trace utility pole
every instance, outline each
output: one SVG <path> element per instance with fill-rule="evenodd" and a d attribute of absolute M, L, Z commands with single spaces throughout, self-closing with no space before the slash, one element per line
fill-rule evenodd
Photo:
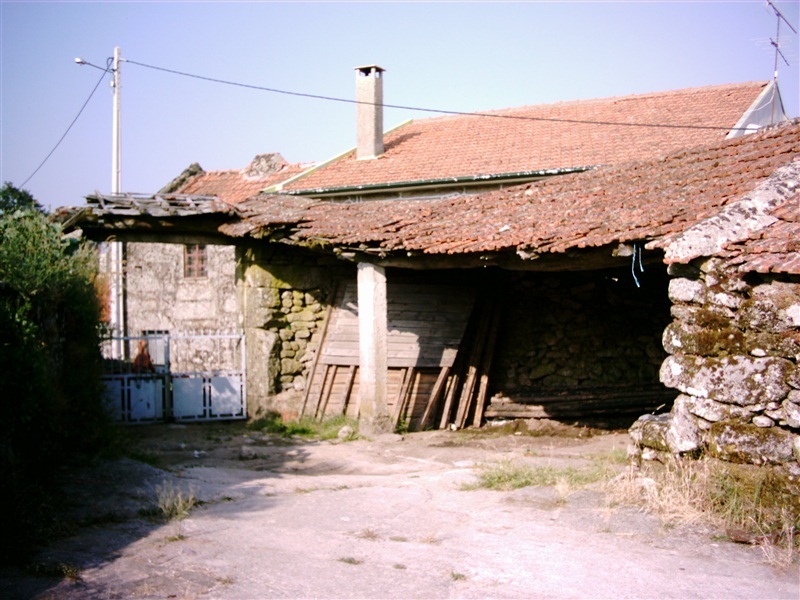
<path fill-rule="evenodd" d="M 125 260 L 126 248 L 124 242 L 115 241 L 110 243 L 112 284 L 111 297 L 112 327 L 119 338 L 127 336 L 127 329 L 125 303 Z M 111 192 L 113 196 L 121 193 L 121 145 L 120 136 L 121 96 L 120 47 L 115 47 L 112 65 L 112 89 L 113 93 L 112 124 L 112 175 Z M 124 359 L 128 347 L 120 338 L 117 343 L 117 358 Z"/>
<path fill-rule="evenodd" d="M 111 281 L 109 293 L 110 326 L 113 334 L 117 337 L 112 344 L 112 358 L 123 359 L 128 349 L 124 347 L 122 338 L 126 335 L 127 331 L 125 304 L 125 274 L 124 270 L 125 250 L 125 242 L 109 241 L 107 245 L 106 264 Z M 120 57 L 121 49 L 115 46 L 113 58 L 107 59 L 105 68 L 92 64 L 80 58 L 75 58 L 75 62 L 79 65 L 88 65 L 106 72 L 110 72 L 112 76 L 113 107 L 112 120 L 112 174 L 111 191 L 112 195 L 121 194 L 120 125 L 120 108 L 121 82 L 120 63 L 124 60 Z"/>
<path fill-rule="evenodd" d="M 120 47 L 115 47 L 112 66 L 113 109 L 112 126 L 112 183 L 111 190 L 112 194 L 119 194 L 121 190 L 120 140 L 120 100 L 121 92 L 120 69 Z"/>

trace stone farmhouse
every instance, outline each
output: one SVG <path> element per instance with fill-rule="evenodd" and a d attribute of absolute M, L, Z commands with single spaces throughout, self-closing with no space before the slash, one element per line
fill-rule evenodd
<path fill-rule="evenodd" d="M 589 418 L 633 422 L 642 412 L 668 412 L 674 401 L 683 417 L 662 425 L 662 433 L 692 419 L 698 447 L 728 414 L 711 389 L 668 378 L 669 373 L 713 370 L 715 384 L 728 387 L 713 369 L 739 374 L 741 364 L 780 364 L 781 384 L 769 406 L 747 414 L 766 417 L 794 443 L 791 417 L 797 377 L 797 345 L 756 348 L 740 345 L 743 358 L 729 365 L 732 349 L 700 351 L 670 342 L 667 334 L 693 340 L 703 337 L 705 303 L 718 295 L 724 269 L 731 294 L 747 305 L 751 288 L 788 290 L 773 307 L 787 330 L 774 334 L 784 340 L 796 336 L 798 324 L 782 314 L 797 303 L 796 274 L 785 257 L 795 251 L 786 237 L 783 205 L 797 204 L 795 167 L 800 141 L 797 123 L 743 136 L 775 115 L 773 84 L 756 83 L 501 111 L 483 116 L 448 116 L 408 123 L 382 136 L 359 134 L 359 147 L 325 164 L 303 170 L 261 188 L 262 192 L 236 204 L 220 202 L 224 194 L 199 187 L 202 175 L 150 197 L 90 197 L 88 205 L 69 218 L 90 237 L 104 240 L 111 234 L 128 241 L 235 245 L 237 310 L 247 338 L 248 415 L 276 409 L 288 415 L 359 414 L 366 429 L 461 427 L 496 418 L 549 417 L 579 421 Z M 689 254 L 675 250 L 690 231 L 707 231 L 716 218 L 730 225 L 713 246 Z M 357 86 L 378 99 L 362 106 L 379 109 L 383 71 L 374 66 L 357 70 Z M 754 194 L 773 194 L 759 209 L 764 218 L 739 222 Z M 753 264 L 748 256 L 760 247 L 770 247 L 774 262 Z M 381 131 L 380 117 L 358 114 L 368 133 Z M 724 409 L 700 411 L 708 399 Z M 732 319 L 730 328 L 749 327 Z"/>
<path fill-rule="evenodd" d="M 232 330 L 241 327 L 240 308 L 236 287 L 236 260 L 234 246 L 215 243 L 206 244 L 202 237 L 196 237 L 191 244 L 165 243 L 157 239 L 150 239 L 145 242 L 124 242 L 124 262 L 121 330 L 129 336 L 150 335 L 160 332 L 211 330 Z M 206 172 L 197 164 L 190 165 L 183 173 L 158 193 L 183 193 L 196 198 L 213 198 L 226 204 L 235 205 L 257 194 L 262 189 L 301 172 L 306 166 L 289 164 L 278 154 L 269 154 L 256 157 L 245 169 Z"/>

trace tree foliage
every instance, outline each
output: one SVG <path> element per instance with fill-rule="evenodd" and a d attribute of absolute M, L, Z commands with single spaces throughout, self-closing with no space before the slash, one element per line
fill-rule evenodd
<path fill-rule="evenodd" d="M 42 212 L 44 211 L 43 207 L 35 199 L 29 191 L 14 187 L 10 182 L 4 182 L 3 186 L 0 190 L 0 215 L 7 215 L 19 210 L 36 210 Z"/>
<path fill-rule="evenodd" d="M 58 225 L 52 223 L 38 210 L 23 209 L 0 215 L 0 370 L 3 382 L 0 398 L 3 414 L 0 425 L 0 476 L 10 492 L 13 512 L 2 511 L 2 553 L 18 551 L 26 521 L 25 517 L 42 485 L 64 461 L 77 452 L 92 449 L 106 430 L 106 418 L 100 402 L 99 305 L 95 289 L 96 261 L 91 248 L 77 241 L 64 238 Z"/>

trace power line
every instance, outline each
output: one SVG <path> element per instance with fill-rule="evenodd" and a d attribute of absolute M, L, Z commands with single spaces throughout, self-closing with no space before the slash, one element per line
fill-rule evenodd
<path fill-rule="evenodd" d="M 87 99 L 61 137 L 44 159 L 28 178 L 20 185 L 20 189 L 24 187 L 30 179 L 32 179 L 44 165 L 63 141 L 86 107 L 108 72 L 106 69 L 103 73 Z"/>
<path fill-rule="evenodd" d="M 388 104 L 383 103 L 382 107 L 423 112 L 452 115 L 509 119 L 574 124 L 605 125 L 627 127 L 644 127 L 661 128 L 714 130 L 731 131 L 745 128 L 704 125 L 686 125 L 659 123 L 637 123 L 540 117 L 494 113 L 468 112 Z M 168 73 L 215 83 L 280 94 L 342 103 L 376 105 L 376 103 L 316 94 L 297 92 L 237 82 L 179 71 L 126 59 L 126 63 Z"/>

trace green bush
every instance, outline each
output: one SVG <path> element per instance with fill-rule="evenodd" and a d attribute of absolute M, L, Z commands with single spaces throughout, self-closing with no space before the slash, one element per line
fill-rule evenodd
<path fill-rule="evenodd" d="M 100 403 L 99 304 L 95 287 L 96 261 L 91 248 L 74 240 L 64 239 L 59 226 L 52 223 L 37 209 L 0 213 L 0 372 L 2 379 L 0 434 L 0 475 L 10 493 L 3 499 L 12 505 L 2 512 L 2 557 L 18 556 L 20 548 L 30 541 L 39 501 L 49 493 L 48 485 L 60 466 L 76 454 L 96 449 L 108 430 L 108 421 Z"/>

